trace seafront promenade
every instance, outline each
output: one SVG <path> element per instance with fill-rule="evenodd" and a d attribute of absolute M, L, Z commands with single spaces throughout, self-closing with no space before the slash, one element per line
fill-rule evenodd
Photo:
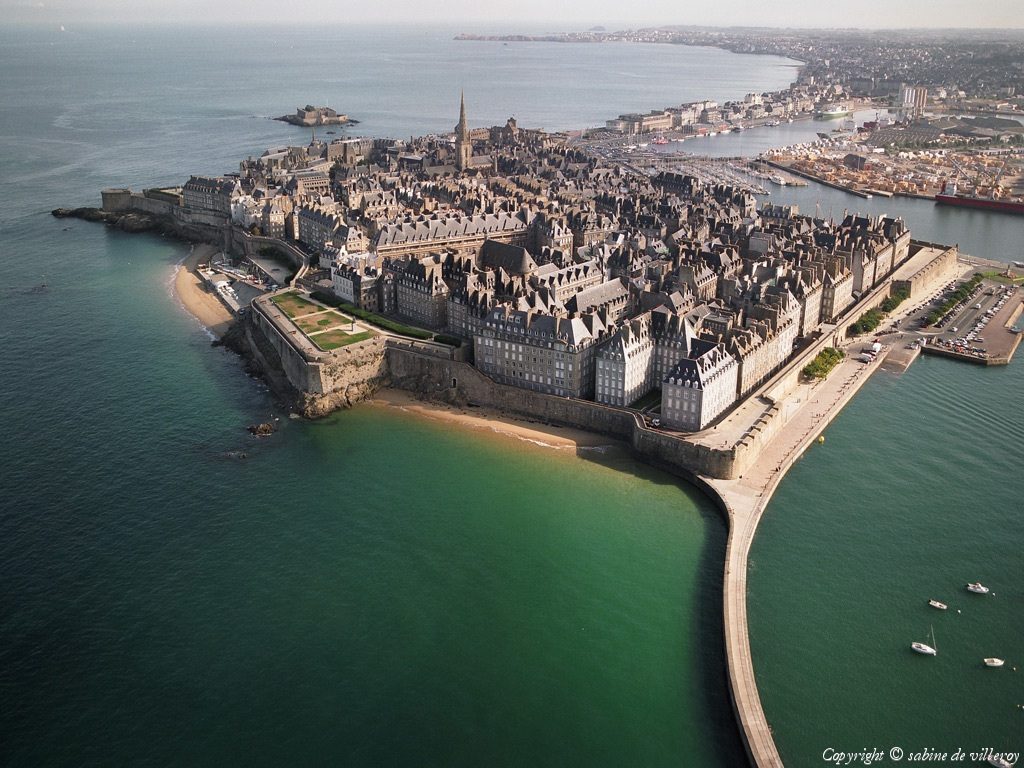
<path fill-rule="evenodd" d="M 777 487 L 789 469 L 803 454 L 882 362 L 885 356 L 881 355 L 874 361 L 867 364 L 857 362 L 849 356 L 821 383 L 803 383 L 787 397 L 784 407 L 790 411 L 787 422 L 742 476 L 734 480 L 704 479 L 708 486 L 717 493 L 728 516 L 729 526 L 725 563 L 723 609 L 726 652 L 731 694 L 735 711 L 752 764 L 761 768 L 783 765 L 758 693 L 750 645 L 747 615 L 747 576 L 749 551 L 758 525 Z"/>

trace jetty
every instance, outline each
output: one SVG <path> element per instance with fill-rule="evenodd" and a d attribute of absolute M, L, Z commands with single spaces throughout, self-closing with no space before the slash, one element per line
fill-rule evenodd
<path fill-rule="evenodd" d="M 757 527 L 777 487 L 790 468 L 810 447 L 881 363 L 885 355 L 866 365 L 848 356 L 823 382 L 803 383 L 787 396 L 782 406 L 789 411 L 789 418 L 741 477 L 731 480 L 704 478 L 705 483 L 716 494 L 728 518 L 729 528 L 725 558 L 723 607 L 725 645 L 732 703 L 751 764 L 760 768 L 777 768 L 783 765 L 759 696 L 750 645 L 747 611 L 747 578 L 749 553 Z"/>

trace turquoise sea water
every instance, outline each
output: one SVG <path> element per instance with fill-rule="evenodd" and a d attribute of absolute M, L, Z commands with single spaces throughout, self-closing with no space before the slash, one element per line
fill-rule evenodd
<path fill-rule="evenodd" d="M 459 431 L 390 410 L 363 408 L 314 424 L 288 420 L 229 352 L 210 348 L 206 333 L 176 305 L 168 284 L 183 247 L 160 239 L 128 236 L 79 222 L 50 226 L 65 266 L 40 292 L 25 284 L 4 291 L 5 372 L 3 505 L 0 527 L 3 610 L 0 620 L 5 765 L 234 764 L 456 765 L 675 764 L 682 754 L 702 765 L 730 765 L 739 751 L 724 684 L 719 608 L 724 522 L 699 493 L 614 453 L 565 454 L 509 438 Z M 280 417 L 281 432 L 259 442 L 244 434 L 246 423 Z"/>
<path fill-rule="evenodd" d="M 976 752 L 985 747 L 1019 753 L 1024 747 L 1024 503 L 1024 411 L 1020 406 L 1024 380 L 1020 359 L 1005 368 L 981 368 L 925 356 L 902 376 L 873 377 L 827 432 L 825 444 L 812 448 L 784 479 L 761 524 L 751 552 L 748 601 L 752 647 L 762 700 L 786 766 L 822 766 L 824 750 L 903 749 L 908 756 L 929 748 L 939 753 Z M 939 653 L 934 659 L 911 652 L 911 641 L 928 642 L 933 630 Z M 963 586 L 977 580 L 990 587 L 995 596 L 972 595 Z M 1004 668 L 985 668 L 982 659 L 995 656 L 1007 660 Z M 947 603 L 947 612 L 928 607 L 929 598 Z M 978 764 L 949 758 L 931 764 Z"/>
<path fill-rule="evenodd" d="M 698 492 L 614 454 L 572 456 L 375 409 L 358 409 L 315 424 L 290 421 L 178 305 L 169 286 L 182 245 L 48 216 L 53 206 L 96 204 L 102 186 L 178 183 L 190 174 L 231 170 L 242 156 L 305 137 L 304 131 L 264 119 L 307 101 L 329 102 L 364 120 L 355 133 L 398 135 L 451 128 L 459 89 L 465 87 L 472 123 L 485 124 L 516 114 L 523 125 L 589 126 L 620 112 L 706 96 L 722 99 L 786 85 L 794 72 L 787 61 L 681 47 L 519 46 L 455 43 L 450 30 L 210 30 L 0 29 L 0 148 L 6 184 L 0 190 L 0 392 L 0 683 L 3 762 L 14 765 L 737 765 L 743 760 L 725 686 L 719 622 L 725 525 Z M 871 654 L 794 653 L 809 622 L 858 649 L 874 635 L 844 611 L 878 610 L 873 578 L 890 573 L 906 587 L 908 612 L 884 614 L 890 635 L 871 648 L 907 686 L 900 708 L 953 689 L 927 688 L 905 662 L 951 664 L 962 640 L 936 620 L 939 659 L 904 659 L 905 642 L 923 638 L 932 615 L 916 613 L 926 588 L 978 578 L 997 587 L 984 625 L 1012 660 L 1014 622 L 1002 613 L 1021 592 L 1013 514 L 1020 510 L 1019 367 L 989 373 L 927 360 L 905 377 L 873 380 L 830 432 L 826 449 L 802 462 L 780 491 L 754 549 L 751 616 L 755 656 L 766 707 L 788 765 L 801 765 L 833 731 L 849 740 L 876 735 L 860 724 L 891 705 L 876 697 Z M 808 620 L 805 558 L 855 534 L 863 560 L 829 558 L 827 589 L 843 602 L 813 596 L 822 614 Z M 823 499 L 856 500 L 866 485 L 879 508 L 858 527 L 821 512 Z M 914 557 L 886 546 L 888 510 L 912 528 Z M 991 710 L 975 684 L 971 710 L 999 728 L 1003 690 L 993 686 Z M 246 436 L 245 424 L 279 417 L 281 433 L 262 443 Z M 917 740 L 945 734 L 950 716 L 919 718 Z M 883 451 L 893 431 L 912 449 Z M 917 584 L 922 563 L 948 563 Z M 822 706 L 821 680 L 841 693 Z M 920 499 L 962 499 L 959 506 L 930 506 Z"/>

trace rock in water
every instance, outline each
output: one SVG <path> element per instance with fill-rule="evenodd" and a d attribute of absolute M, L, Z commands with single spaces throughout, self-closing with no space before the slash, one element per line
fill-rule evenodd
<path fill-rule="evenodd" d="M 258 437 L 269 436 L 275 432 L 275 428 L 272 423 L 264 422 L 259 424 L 250 425 L 247 429 L 251 434 Z"/>

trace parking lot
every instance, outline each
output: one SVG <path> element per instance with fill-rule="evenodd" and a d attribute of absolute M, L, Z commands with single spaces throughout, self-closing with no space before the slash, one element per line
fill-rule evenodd
<path fill-rule="evenodd" d="M 982 362 L 1007 362 L 1020 340 L 1017 334 L 1009 328 L 1019 315 L 1022 298 L 1021 288 L 984 279 L 969 297 L 948 312 L 944 320 L 935 326 L 919 328 L 919 333 L 928 339 L 929 351 L 944 351 L 957 356 Z M 918 319 L 911 324 L 920 324 Z"/>

